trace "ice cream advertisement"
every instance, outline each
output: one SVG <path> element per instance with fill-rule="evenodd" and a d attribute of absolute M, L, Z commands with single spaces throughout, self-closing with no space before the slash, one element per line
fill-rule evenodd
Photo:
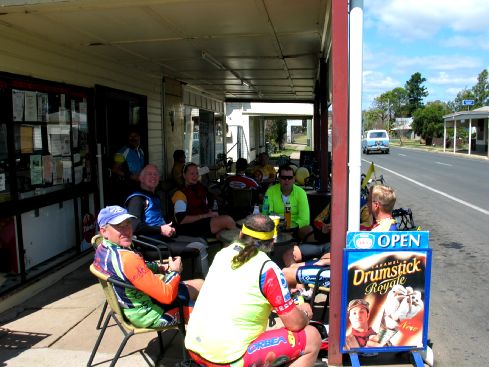
<path fill-rule="evenodd" d="M 370 233 L 368 238 L 359 232 L 353 232 L 348 234 L 343 267 L 343 296 L 341 342 L 342 352 L 367 350 L 371 352 L 376 351 L 397 351 L 424 348 L 427 342 L 429 293 L 431 266 L 431 250 L 428 246 L 428 232 L 398 232 Z"/>

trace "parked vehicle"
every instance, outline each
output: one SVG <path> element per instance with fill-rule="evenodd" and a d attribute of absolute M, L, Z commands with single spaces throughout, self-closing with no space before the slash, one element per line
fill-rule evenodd
<path fill-rule="evenodd" d="M 389 154 L 389 136 L 386 130 L 369 130 L 364 132 L 362 139 L 362 153 L 368 154 L 371 152 L 379 152 Z"/>

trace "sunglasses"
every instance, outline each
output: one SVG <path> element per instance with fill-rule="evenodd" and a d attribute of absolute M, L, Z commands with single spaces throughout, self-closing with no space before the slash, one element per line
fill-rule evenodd
<path fill-rule="evenodd" d="M 280 179 L 285 180 L 291 180 L 295 177 L 293 176 L 282 176 L 281 174 Z"/>

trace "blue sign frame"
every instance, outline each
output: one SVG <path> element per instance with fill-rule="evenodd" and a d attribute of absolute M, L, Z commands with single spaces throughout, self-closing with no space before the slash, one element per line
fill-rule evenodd
<path fill-rule="evenodd" d="M 370 353 L 377 352 L 419 351 L 427 349 L 432 250 L 429 246 L 429 232 L 415 231 L 401 231 L 397 232 L 347 232 L 347 247 L 344 251 L 342 299 L 340 351 L 351 355 L 360 352 Z M 365 346 L 351 347 L 353 325 L 347 310 L 349 302 L 367 304 L 368 321 L 372 332 Z M 392 300 L 398 300 L 398 319 L 394 322 L 390 313 Z M 409 306 L 409 312 L 402 314 L 402 309 Z M 392 326 L 393 321 L 396 326 Z"/>

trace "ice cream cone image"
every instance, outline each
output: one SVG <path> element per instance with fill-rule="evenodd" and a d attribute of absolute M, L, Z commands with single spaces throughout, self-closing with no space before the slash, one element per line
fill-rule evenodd
<path fill-rule="evenodd" d="M 384 311 L 378 333 L 380 345 L 386 345 L 399 330 L 399 326 L 402 321 L 413 318 L 423 307 L 423 303 L 420 291 L 415 291 L 410 287 L 405 287 L 401 285 L 395 285 L 389 292 L 384 307 Z"/>

